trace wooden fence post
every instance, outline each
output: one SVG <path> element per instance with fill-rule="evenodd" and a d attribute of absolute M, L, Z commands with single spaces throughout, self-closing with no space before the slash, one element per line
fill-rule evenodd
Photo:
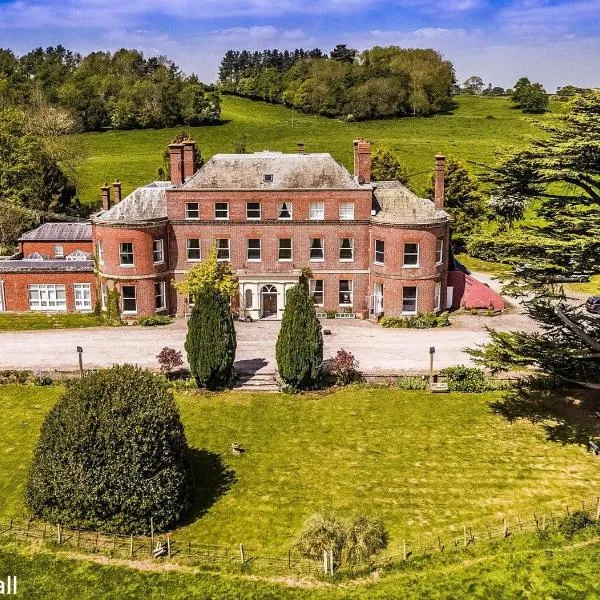
<path fill-rule="evenodd" d="M 509 533 L 508 522 L 506 518 L 504 518 L 503 521 L 503 537 L 505 538 L 507 537 Z"/>
<path fill-rule="evenodd" d="M 132 558 L 134 554 L 133 543 L 133 534 L 131 534 L 130 537 L 130 555 Z"/>
<path fill-rule="evenodd" d="M 170 558 L 171 555 L 171 548 L 170 535 L 167 535 L 167 553 Z"/>
<path fill-rule="evenodd" d="M 240 555 L 242 564 L 245 563 L 245 556 L 244 545 L 242 542 L 240 545 Z"/>

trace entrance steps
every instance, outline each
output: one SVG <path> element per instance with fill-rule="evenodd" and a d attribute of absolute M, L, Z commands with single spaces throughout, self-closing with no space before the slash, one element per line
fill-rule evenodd
<path fill-rule="evenodd" d="M 233 389 L 240 391 L 263 392 L 280 392 L 278 384 L 277 386 L 276 373 L 262 373 L 238 373 L 238 378 Z"/>

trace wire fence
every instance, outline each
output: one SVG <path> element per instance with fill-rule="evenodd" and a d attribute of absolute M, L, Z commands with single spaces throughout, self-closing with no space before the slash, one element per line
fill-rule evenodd
<path fill-rule="evenodd" d="M 35 542 L 54 547 L 59 547 L 86 553 L 133 560 L 173 561 L 207 570 L 238 571 L 296 576 L 321 576 L 324 571 L 323 564 L 305 558 L 293 547 L 277 555 L 268 555 L 242 543 L 235 545 L 214 545 L 201 543 L 180 537 L 177 533 L 148 536 L 139 536 L 116 534 L 111 535 L 68 528 L 27 519 L 0 519 L 0 536 L 18 541 Z M 397 565 L 418 557 L 423 557 L 465 549 L 479 543 L 510 538 L 521 533 L 549 531 L 558 527 L 564 518 L 578 511 L 595 520 L 600 520 L 600 496 L 591 496 L 555 510 L 545 510 L 525 518 L 517 515 L 474 525 L 452 525 L 442 532 L 431 532 L 415 537 L 399 540 L 383 554 L 372 560 L 341 569 L 352 573 Z"/>

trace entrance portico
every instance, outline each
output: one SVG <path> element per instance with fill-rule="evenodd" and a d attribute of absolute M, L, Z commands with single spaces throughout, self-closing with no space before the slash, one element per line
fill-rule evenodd
<path fill-rule="evenodd" d="M 281 320 L 284 310 L 287 290 L 297 284 L 300 276 L 300 270 L 284 274 L 276 273 L 259 273 L 237 272 L 239 284 L 240 304 L 240 315 L 248 316 L 255 320 L 264 319 Z"/>

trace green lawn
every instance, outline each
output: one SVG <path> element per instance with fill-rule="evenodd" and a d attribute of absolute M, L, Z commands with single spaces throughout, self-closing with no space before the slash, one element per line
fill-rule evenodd
<path fill-rule="evenodd" d="M 197 473 L 201 463 L 212 473 L 219 471 L 221 461 L 236 476 L 229 490 L 209 506 L 199 507 L 190 523 L 180 529 L 178 539 L 219 544 L 245 544 L 254 551 L 284 555 L 307 517 L 317 511 L 334 511 L 341 515 L 374 514 L 383 519 L 391 534 L 391 551 L 397 553 L 403 538 L 416 539 L 427 533 L 450 533 L 451 527 L 496 522 L 504 515 L 531 519 L 533 514 L 596 495 L 600 487 L 598 461 L 582 447 L 546 441 L 544 430 L 525 421 L 511 424 L 490 412 L 489 404 L 499 393 L 431 395 L 427 393 L 386 390 L 351 389 L 322 397 L 225 393 L 211 396 L 183 395 L 177 396 L 190 445 L 209 452 L 193 454 Z M 0 438 L 4 441 L 0 450 L 0 517 L 23 515 L 23 491 L 30 455 L 44 415 L 60 395 L 60 388 L 0 386 Z M 229 454 L 231 442 L 241 442 L 248 452 L 239 458 Z M 200 519 L 201 508 L 208 508 Z"/>
<path fill-rule="evenodd" d="M 223 125 L 189 129 L 206 159 L 218 152 L 233 152 L 234 141 L 242 135 L 246 136 L 248 150 L 294 151 L 298 141 L 304 141 L 308 152 L 329 152 L 348 167 L 352 166 L 352 140 L 358 136 L 366 137 L 376 145 L 391 147 L 399 155 L 411 174 L 411 185 L 422 194 L 426 190 L 433 167 L 433 156 L 439 152 L 484 164 L 496 163 L 501 150 L 510 145 L 522 145 L 540 131 L 531 124 L 533 119 L 514 109 L 508 98 L 456 97 L 458 107 L 453 114 L 422 118 L 404 118 L 355 123 L 347 123 L 322 117 L 305 115 L 284 107 L 224 95 L 222 106 Z M 99 200 L 99 189 L 104 181 L 122 180 L 124 193 L 155 178 L 156 168 L 160 166 L 166 145 L 181 128 L 171 129 L 89 133 L 78 135 L 74 141 L 85 158 L 77 185 L 83 202 Z M 550 118 L 542 115 L 537 120 Z M 562 108 L 555 104 L 554 111 Z"/>
<path fill-rule="evenodd" d="M 0 312 L 0 331 L 13 330 L 37 330 L 67 328 L 74 328 L 91 327 L 103 325 L 104 321 L 103 317 L 91 314 L 73 313 L 49 314 L 31 312 L 23 313 L 18 313 Z"/>
<path fill-rule="evenodd" d="M 460 253 L 456 257 L 459 261 L 471 271 L 488 273 L 491 275 L 498 277 L 511 271 L 511 266 L 506 264 L 487 261 L 473 257 L 472 257 L 465 253 Z"/>

